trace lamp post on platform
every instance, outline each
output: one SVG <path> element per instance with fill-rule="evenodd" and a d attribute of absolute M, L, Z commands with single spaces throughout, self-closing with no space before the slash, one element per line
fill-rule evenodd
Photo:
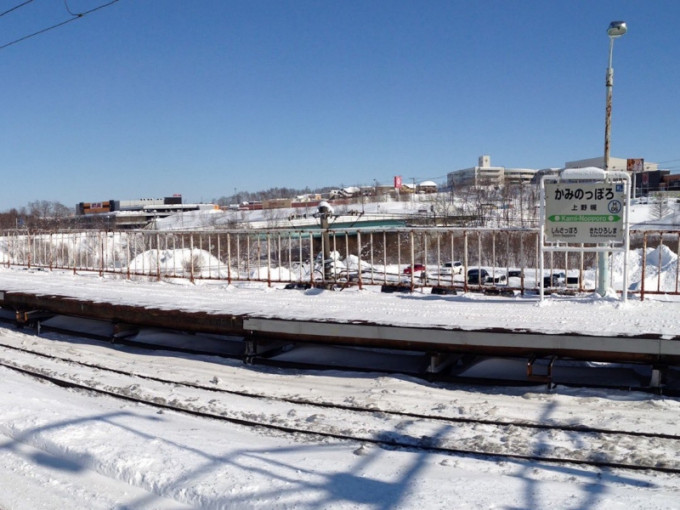
<path fill-rule="evenodd" d="M 614 21 L 609 24 L 607 31 L 609 38 L 609 48 L 608 65 L 606 75 L 606 102 L 605 125 L 604 160 L 604 170 L 609 172 L 610 160 L 611 111 L 612 107 L 613 71 L 612 63 L 613 59 L 613 50 L 614 40 L 627 32 L 627 24 L 623 21 Z M 608 263 L 608 252 L 598 252 L 598 293 L 603 296 L 606 294 L 608 287 L 609 272 Z"/>
<path fill-rule="evenodd" d="M 610 23 L 609 27 L 607 31 L 610 40 L 608 64 L 606 78 L 606 105 L 605 128 L 604 163 L 604 170 L 609 171 L 610 147 L 611 123 L 612 98 L 613 80 L 613 69 L 612 65 L 613 57 L 613 48 L 614 40 L 627 32 L 627 26 L 625 22 L 621 21 L 615 21 Z"/>

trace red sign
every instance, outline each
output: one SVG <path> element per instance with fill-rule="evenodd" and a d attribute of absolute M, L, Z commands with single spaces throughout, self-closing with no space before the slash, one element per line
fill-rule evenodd
<path fill-rule="evenodd" d="M 398 189 L 402 187 L 402 177 L 400 176 L 395 176 L 394 179 L 394 186 L 397 190 Z"/>

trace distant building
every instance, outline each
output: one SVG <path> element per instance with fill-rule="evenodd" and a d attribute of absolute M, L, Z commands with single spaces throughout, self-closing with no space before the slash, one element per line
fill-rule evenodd
<path fill-rule="evenodd" d="M 431 181 L 423 181 L 417 185 L 417 192 L 422 193 L 436 193 L 437 191 L 437 185 L 435 182 Z"/>
<path fill-rule="evenodd" d="M 672 175 L 666 174 L 661 178 L 667 190 L 673 190 L 675 191 L 680 190 L 680 174 L 676 174 Z"/>
<path fill-rule="evenodd" d="M 395 191 L 395 187 L 392 185 L 377 185 L 376 188 L 376 195 L 389 195 Z"/>
<path fill-rule="evenodd" d="M 415 193 L 417 187 L 413 184 L 405 182 L 404 181 L 399 189 L 401 193 Z"/>
<path fill-rule="evenodd" d="M 655 192 L 668 190 L 673 188 L 678 189 L 677 183 L 673 183 L 670 177 L 670 173 L 668 170 L 652 171 L 639 172 L 632 174 L 633 187 L 635 188 L 635 195 L 637 196 L 646 195 Z"/>
<path fill-rule="evenodd" d="M 604 169 L 604 156 L 574 161 L 565 162 L 565 168 L 579 168 L 594 167 Z M 618 171 L 627 171 L 629 167 L 628 166 L 629 159 L 621 158 L 609 157 L 609 170 Z M 643 172 L 652 171 L 658 171 L 658 164 L 645 161 L 643 165 Z"/>
<path fill-rule="evenodd" d="M 538 185 L 542 176 L 559 172 L 560 168 L 548 168 L 539 170 L 520 168 L 507 168 L 500 166 L 492 166 L 489 154 L 478 157 L 478 166 L 454 171 L 447 174 L 447 188 L 452 189 L 462 186 L 499 186 L 509 184 L 530 183 Z M 631 175 L 632 182 L 638 193 L 643 193 L 647 191 L 680 187 L 680 182 L 668 179 L 669 170 L 658 170 L 658 164 L 640 159 L 621 158 L 609 157 L 609 170 L 618 171 L 628 171 Z M 604 156 L 565 162 L 564 168 L 584 168 L 589 167 L 604 168 Z"/>
<path fill-rule="evenodd" d="M 533 169 L 517 168 L 505 168 L 504 173 L 504 180 L 506 184 L 511 184 L 530 183 L 538 170 Z"/>
<path fill-rule="evenodd" d="M 483 155 L 479 157 L 477 166 L 469 168 L 454 171 L 447 174 L 447 186 L 451 189 L 461 186 L 498 186 L 506 184 L 525 182 L 530 182 L 537 170 L 532 169 L 518 168 L 507 168 L 500 166 L 491 166 L 490 155 Z"/>
<path fill-rule="evenodd" d="M 667 189 L 668 187 L 667 177 L 670 172 L 667 170 L 659 170 L 657 163 L 648 162 L 641 159 L 631 159 L 610 157 L 609 162 L 609 170 L 618 171 L 628 171 L 630 174 L 635 196 L 645 195 L 650 192 Z M 594 167 L 604 169 L 604 156 L 576 161 L 565 162 L 565 168 L 575 168 Z"/>

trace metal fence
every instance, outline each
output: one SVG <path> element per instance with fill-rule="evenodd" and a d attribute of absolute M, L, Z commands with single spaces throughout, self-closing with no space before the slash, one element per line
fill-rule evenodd
<path fill-rule="evenodd" d="M 122 277 L 185 278 L 192 280 L 253 281 L 274 284 L 344 286 L 382 285 L 386 288 L 476 290 L 491 292 L 536 292 L 541 283 L 552 292 L 587 292 L 593 290 L 597 281 L 595 255 L 586 253 L 566 252 L 548 254 L 543 274 L 539 274 L 540 249 L 537 229 L 410 228 L 381 230 L 236 230 L 181 232 L 163 231 L 66 231 L 44 232 L 8 231 L 0 234 L 0 263 L 7 267 L 14 266 L 116 274 Z M 644 294 L 679 294 L 677 254 L 680 250 L 679 232 L 631 232 L 631 251 L 638 254 L 629 261 L 629 292 Z M 623 291 L 615 268 L 622 262 L 612 257 L 611 286 L 619 292 Z"/>

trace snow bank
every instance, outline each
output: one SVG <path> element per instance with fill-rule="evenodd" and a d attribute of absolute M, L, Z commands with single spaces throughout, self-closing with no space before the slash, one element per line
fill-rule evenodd
<path fill-rule="evenodd" d="M 131 272 L 147 274 L 157 274 L 175 276 L 216 277 L 225 278 L 229 275 L 225 264 L 205 250 L 185 248 L 184 249 L 148 250 L 135 257 L 128 266 Z"/>
<path fill-rule="evenodd" d="M 628 263 L 629 279 L 632 283 L 628 288 L 632 291 L 638 291 L 642 289 L 644 268 L 644 288 L 648 291 L 677 292 L 677 279 L 678 275 L 677 270 L 678 256 L 667 246 L 663 245 L 656 248 L 647 248 L 646 259 L 643 269 L 643 249 L 630 251 Z M 623 265 L 623 254 L 615 254 L 612 263 L 612 272 L 622 273 Z"/>

